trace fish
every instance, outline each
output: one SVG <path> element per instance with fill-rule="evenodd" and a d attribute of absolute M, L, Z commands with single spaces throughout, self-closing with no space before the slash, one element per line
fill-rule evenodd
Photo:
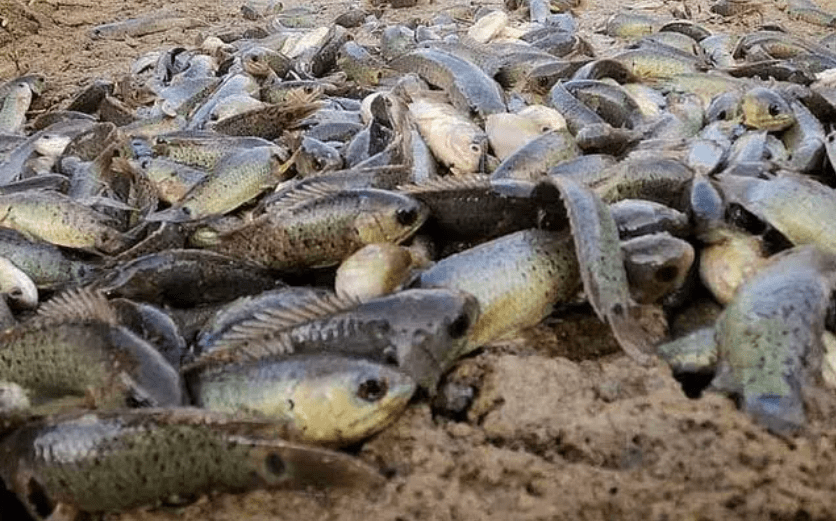
<path fill-rule="evenodd" d="M 273 422 L 241 418 L 192 408 L 124 410 L 114 412 L 84 412 L 54 417 L 28 424 L 0 442 L 0 474 L 7 486 L 19 496 L 32 516 L 42 519 L 59 510 L 66 509 L 94 514 L 123 511 L 142 506 L 157 506 L 173 496 L 182 497 L 213 491 L 234 493 L 260 488 L 294 488 L 302 490 L 311 486 L 325 487 L 374 488 L 385 481 L 377 470 L 349 455 L 322 448 L 288 442 L 275 436 L 280 431 Z"/>
<path fill-rule="evenodd" d="M 192 240 L 221 254 L 249 260 L 278 271 L 292 271 L 337 265 L 350 255 L 365 245 L 378 242 L 401 243 L 423 224 L 429 213 L 427 207 L 408 196 L 378 189 L 354 189 L 340 190 L 321 183 L 299 191 L 267 208 L 264 214 L 233 230 L 219 233 L 211 230 L 198 231 Z"/>
<path fill-rule="evenodd" d="M 29 392 L 34 405 L 55 397 L 74 396 L 81 403 L 103 409 L 124 407 L 131 403 L 165 406 L 180 406 L 184 400 L 181 381 L 175 369 L 149 344 L 118 324 L 115 314 L 101 293 L 86 288 L 61 294 L 41 306 L 37 317 L 0 333 L 0 380 L 18 384 Z"/>
<path fill-rule="evenodd" d="M 340 356 L 336 353 L 314 355 L 298 355 L 287 357 L 265 357 L 241 362 L 210 366 L 189 373 L 187 379 L 191 393 L 197 406 L 208 410 L 231 413 L 236 412 L 259 418 L 268 418 L 278 423 L 287 425 L 287 438 L 293 441 L 332 446 L 346 446 L 368 437 L 386 426 L 403 411 L 416 388 L 412 379 L 394 368 L 365 360 Z"/>

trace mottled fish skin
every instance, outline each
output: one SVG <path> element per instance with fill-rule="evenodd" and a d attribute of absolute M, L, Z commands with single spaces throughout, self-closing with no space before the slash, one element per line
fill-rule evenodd
<path fill-rule="evenodd" d="M 182 307 L 192 306 L 198 304 L 230 300 L 243 295 L 257 293 L 275 286 L 276 282 L 269 272 L 255 264 L 209 251 L 193 249 L 173 249 L 168 251 L 146 255 L 112 268 L 95 282 L 96 287 L 110 296 L 134 299 L 158 304 L 167 303 Z"/>
<path fill-rule="evenodd" d="M 492 113 L 506 112 L 502 91 L 496 82 L 475 65 L 467 61 L 442 51 L 431 49 L 417 49 L 401 56 L 390 62 L 390 66 L 401 72 L 415 72 L 428 82 L 445 90 L 456 108 L 467 113 L 474 112 L 483 118 Z"/>
<path fill-rule="evenodd" d="M 417 387 L 411 378 L 392 367 L 361 359 L 332 354 L 300 355 L 288 357 L 267 357 L 219 366 L 213 366 L 189 373 L 188 383 L 196 405 L 209 410 L 231 413 L 238 412 L 256 417 L 269 418 L 288 427 L 286 437 L 294 441 L 346 447 L 386 427 L 403 410 Z"/>
<path fill-rule="evenodd" d="M 6 94 L 0 100 L 0 133 L 5 134 L 17 134 L 22 128 L 26 118 L 26 113 L 32 100 L 33 94 L 31 88 L 26 82 L 20 81 L 11 86 Z"/>
<path fill-rule="evenodd" d="M 330 353 L 361 358 L 380 363 L 394 364 L 433 394 L 438 380 L 452 365 L 464 351 L 469 333 L 477 322 L 480 307 L 474 297 L 461 291 L 446 289 L 411 289 L 372 299 L 362 303 L 303 288 L 289 288 L 280 294 L 274 293 L 269 298 L 255 297 L 248 303 L 239 303 L 218 317 L 218 321 L 227 323 L 221 328 L 213 327 L 199 338 L 204 354 L 188 367 L 188 371 L 229 362 L 265 357 Z"/>
<path fill-rule="evenodd" d="M 762 269 L 740 287 L 716 323 L 716 338 L 719 348 L 719 367 L 712 386 L 738 398 L 741 408 L 772 432 L 790 434 L 802 428 L 806 422 L 803 400 L 805 386 L 813 384 L 819 371 L 824 349 L 822 343 L 825 315 L 833 288 L 836 257 L 811 246 L 803 246 L 773 256 L 768 266 Z"/>
<path fill-rule="evenodd" d="M 182 164 L 211 171 L 215 168 L 220 159 L 235 151 L 249 148 L 273 146 L 271 142 L 260 138 L 248 137 L 227 136 L 213 132 L 201 131 L 185 131 L 159 135 L 154 139 L 153 150 L 154 154 L 165 157 Z"/>
<path fill-rule="evenodd" d="M 559 177 L 553 180 L 559 189 L 568 214 L 585 294 L 599 318 L 609 324 L 619 344 L 629 356 L 642 365 L 650 364 L 648 353 L 652 352 L 650 341 L 636 322 L 633 311 L 640 308 L 632 301 L 616 224 L 607 205 L 594 192 L 575 181 L 565 177 Z"/>
<path fill-rule="evenodd" d="M 408 238 L 427 218 L 428 210 L 424 205 L 407 196 L 377 189 L 349 189 L 340 191 L 328 190 L 323 194 L 280 209 L 269 208 L 265 214 L 235 230 L 217 235 L 206 240 L 214 251 L 234 257 L 245 258 L 277 270 L 299 270 L 336 265 L 360 248 L 373 242 L 386 242 L 399 243 Z"/>
<path fill-rule="evenodd" d="M 0 226 L 13 229 L 25 234 L 59 246 L 92 250 L 100 250 L 106 253 L 112 253 L 125 246 L 127 239 L 116 229 L 110 226 L 111 219 L 60 193 L 41 191 L 39 192 L 25 192 L 0 196 Z"/>
<path fill-rule="evenodd" d="M 534 139 L 522 146 L 500 163 L 491 175 L 491 179 L 519 179 L 531 181 L 536 181 L 545 176 L 551 168 L 565 161 L 573 159 L 582 153 L 567 129 L 548 132 Z"/>
<path fill-rule="evenodd" d="M 185 222 L 198 220 L 211 216 L 225 214 L 252 200 L 265 190 L 274 186 L 285 178 L 285 174 L 292 163 L 282 161 L 277 147 L 256 147 L 231 152 L 218 161 L 213 172 L 194 185 L 178 204 L 171 208 L 148 216 L 145 220 L 154 221 Z"/>
<path fill-rule="evenodd" d="M 788 102 L 776 92 L 764 87 L 756 87 L 747 91 L 743 96 L 741 104 L 743 115 L 743 124 L 760 130 L 777 131 L 790 127 L 795 121 L 795 116 Z"/>
<path fill-rule="evenodd" d="M 83 398 L 99 408 L 124 407 L 129 399 L 158 406 L 174 406 L 182 404 L 183 398 L 179 376 L 172 366 L 150 345 L 129 331 L 116 324 L 115 317 L 101 296 L 82 292 L 56 298 L 61 310 L 58 315 L 41 316 L 0 333 L 0 380 L 17 383 L 41 399 L 72 395 Z"/>
<path fill-rule="evenodd" d="M 469 336 L 466 352 L 536 324 L 548 314 L 556 302 L 570 300 L 580 287 L 577 262 L 570 235 L 538 230 L 524 230 L 507 235 L 442 259 L 422 274 L 417 283 L 421 287 L 445 287 L 459 289 L 475 296 L 479 303 L 480 311 L 479 319 Z"/>
<path fill-rule="evenodd" d="M 85 275 L 91 270 L 91 266 L 83 262 L 69 259 L 58 247 L 45 242 L 29 240 L 21 233 L 11 229 L 0 228 L 0 256 L 5 257 L 31 277 L 39 289 L 53 290 L 65 286 L 80 282 Z"/>
<path fill-rule="evenodd" d="M 45 518 L 57 507 L 61 506 L 91 513 L 122 511 L 141 506 L 155 506 L 173 496 L 185 497 L 208 492 L 242 492 L 258 488 L 355 487 L 380 486 L 384 481 L 380 473 L 351 456 L 321 448 L 295 444 L 276 438 L 281 431 L 274 422 L 242 419 L 196 409 L 146 409 L 108 413 L 87 413 L 61 416 L 28 424 L 0 442 L 0 474 L 7 486 L 17 494 L 35 518 Z"/>

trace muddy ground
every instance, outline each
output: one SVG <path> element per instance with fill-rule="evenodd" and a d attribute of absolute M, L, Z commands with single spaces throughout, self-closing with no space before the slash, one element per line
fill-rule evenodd
<path fill-rule="evenodd" d="M 514 341 L 485 349 L 462 362 L 447 379 L 476 388 L 476 398 L 468 413 L 452 418 L 434 413 L 426 399 L 418 399 L 395 424 L 359 449 L 360 458 L 380 466 L 391 479 L 380 491 L 259 492 L 203 498 L 184 509 L 132 512 L 113 518 L 183 520 L 292 519 L 296 520 L 529 519 L 754 520 L 803 520 L 836 518 L 836 420 L 828 413 L 813 418 L 808 433 L 790 440 L 773 437 L 740 413 L 728 398 L 708 393 L 696 399 L 688 398 L 665 365 L 641 369 L 620 353 L 606 328 L 585 308 L 563 310 Z M 34 113 L 59 102 L 96 77 L 117 79 L 142 52 L 165 47 L 195 44 L 203 36 L 251 24 L 240 15 L 241 0 L 191 0 L 176 2 L 131 0 L 0 0 L 0 80 L 29 71 L 45 73 L 50 87 L 34 107 Z M 577 11 L 580 28 L 599 51 L 620 43 L 594 32 L 619 6 L 634 5 L 660 14 L 683 13 L 715 30 L 743 32 L 767 20 L 807 38 L 824 34 L 824 28 L 789 20 L 773 2 L 753 0 L 761 10 L 725 20 L 710 16 L 707 2 L 591 0 Z M 206 26 L 117 41 L 93 41 L 86 35 L 90 27 L 166 8 L 202 20 Z M 385 23 L 427 17 L 448 4 L 423 0 L 416 7 L 401 9 L 382 8 Z M 353 6 L 347 2 L 315 2 L 325 23 Z M 836 410 L 833 393 L 822 396 L 822 410 Z M 0 519 L 15 518 L 9 503 L 0 504 Z M 836 11 L 833 1 L 824 7 Z"/>

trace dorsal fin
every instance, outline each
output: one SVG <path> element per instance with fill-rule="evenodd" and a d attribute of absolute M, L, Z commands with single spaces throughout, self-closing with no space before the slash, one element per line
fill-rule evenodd
<path fill-rule="evenodd" d="M 273 201 L 266 208 L 264 212 L 274 214 L 279 213 L 299 204 L 322 197 L 328 196 L 341 191 L 340 187 L 328 182 L 324 181 L 322 182 L 313 182 L 305 185 L 300 188 L 292 188 L 278 198 Z"/>
<path fill-rule="evenodd" d="M 113 325 L 118 325 L 118 318 L 102 291 L 88 287 L 71 289 L 42 304 L 37 311 L 37 320 L 52 323 L 74 320 L 94 320 Z"/>
<path fill-rule="evenodd" d="M 429 180 L 421 183 L 402 185 L 396 189 L 402 193 L 411 195 L 429 193 L 445 190 L 450 190 L 472 188 L 490 188 L 490 176 L 482 174 L 469 174 L 458 176 L 447 176 Z"/>

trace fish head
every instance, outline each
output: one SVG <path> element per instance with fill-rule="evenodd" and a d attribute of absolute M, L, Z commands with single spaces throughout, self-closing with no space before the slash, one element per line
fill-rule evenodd
<path fill-rule="evenodd" d="M 479 172 L 483 169 L 487 147 L 487 137 L 483 134 L 474 134 L 470 132 L 463 132 L 461 133 L 450 133 L 447 138 L 447 145 L 452 152 L 451 157 L 457 158 L 449 164 L 451 171 L 463 174 Z"/>
<path fill-rule="evenodd" d="M 409 237 L 425 222 L 429 215 L 429 208 L 412 197 L 382 190 L 369 189 L 361 204 L 360 211 L 354 221 L 354 227 L 361 241 L 366 244 L 387 242 L 392 243 L 398 243 Z"/>
<path fill-rule="evenodd" d="M 413 379 L 396 368 L 360 359 L 340 358 L 337 363 L 330 363 L 312 371 L 310 377 L 300 380 L 288 397 L 294 414 L 296 427 L 304 439 L 344 445 L 353 443 L 381 430 L 403 411 L 416 389 L 416 385 Z"/>
<path fill-rule="evenodd" d="M 746 126 L 769 131 L 779 131 L 787 128 L 795 123 L 795 116 L 788 102 L 777 93 L 766 88 L 760 87 L 755 87 L 744 94 L 742 102 L 743 122 Z"/>

